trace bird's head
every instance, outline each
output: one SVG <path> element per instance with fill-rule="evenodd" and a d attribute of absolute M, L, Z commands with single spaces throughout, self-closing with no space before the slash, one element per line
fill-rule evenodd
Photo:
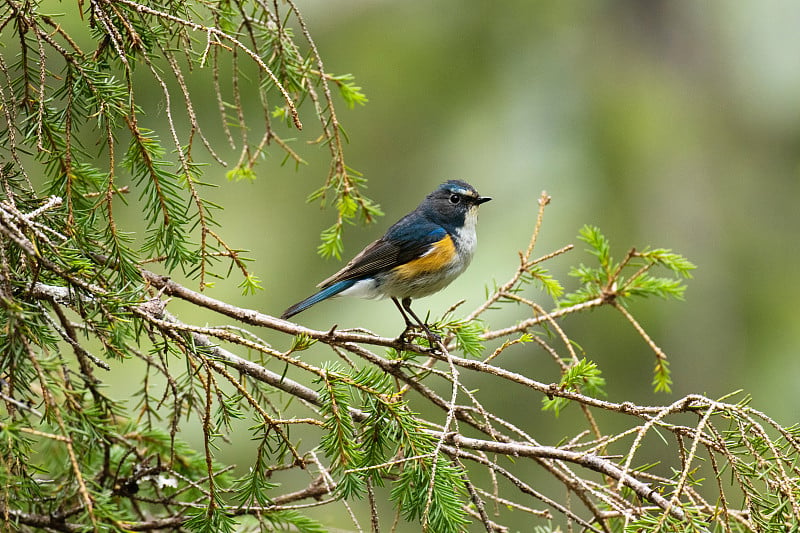
<path fill-rule="evenodd" d="M 430 218 L 445 227 L 452 227 L 457 228 L 463 226 L 466 220 L 475 216 L 479 205 L 489 201 L 491 197 L 480 196 L 476 189 L 469 184 L 461 180 L 449 180 L 441 185 L 434 191 L 427 196 L 420 206 L 421 210 L 425 212 Z"/>

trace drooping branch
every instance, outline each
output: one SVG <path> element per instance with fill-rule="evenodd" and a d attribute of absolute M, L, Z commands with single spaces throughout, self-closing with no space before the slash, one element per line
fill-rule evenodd
<path fill-rule="evenodd" d="M 70 238 L 52 227 L 50 215 L 63 205 L 56 197 L 25 211 L 8 202 L 0 202 L 0 238 L 39 276 L 23 284 L 7 284 L 8 296 L 25 302 L 69 349 L 58 352 L 57 365 L 42 366 L 46 359 L 32 355 L 40 386 L 53 399 L 61 393 L 63 383 L 91 394 L 72 394 L 64 404 L 50 400 L 46 410 L 64 423 L 50 433 L 26 426 L 25 435 L 37 434 L 68 452 L 78 444 L 67 435 L 66 421 L 92 412 L 74 400 L 91 397 L 89 405 L 108 407 L 103 426 L 106 457 L 101 474 L 84 470 L 79 453 L 73 453 L 69 466 L 84 479 L 96 479 L 116 496 L 152 510 L 127 523 L 132 530 L 182 527 L 198 513 L 279 517 L 298 507 L 276 503 L 323 497 L 316 505 L 350 501 L 361 491 L 374 501 L 376 483 L 392 482 L 399 506 L 433 531 L 445 511 L 480 521 L 489 532 L 504 530 L 486 504 L 509 502 L 531 513 L 553 513 L 591 532 L 613 532 L 615 521 L 696 524 L 714 521 L 724 525 L 735 522 L 755 531 L 757 509 L 752 506 L 735 507 L 727 495 L 722 510 L 692 486 L 694 473 L 708 457 L 716 472 L 731 468 L 739 489 L 754 498 L 763 483 L 750 477 L 749 461 L 774 461 L 768 487 L 785 500 L 792 521 L 799 478 L 795 461 L 800 445 L 794 430 L 784 428 L 751 407 L 691 394 L 668 405 L 640 405 L 609 401 L 589 392 L 582 377 L 569 377 L 580 365 L 562 318 L 590 307 L 610 305 L 625 297 L 603 278 L 605 294 L 548 311 L 519 290 L 529 274 L 516 275 L 480 314 L 499 304 L 518 304 L 533 315 L 512 327 L 469 332 L 462 321 L 446 317 L 436 324 L 446 341 L 433 349 L 419 342 L 382 337 L 363 330 L 316 330 L 225 302 L 138 266 L 136 272 L 143 283 L 122 299 L 105 280 L 120 264 L 111 257 L 88 253 L 81 269 L 72 267 L 57 253 Z M 486 391 L 506 387 L 543 400 L 559 399 L 593 413 L 603 411 L 626 421 L 624 430 L 607 434 L 592 415 L 591 428 L 558 445 L 543 445 L 532 432 L 511 422 L 506 413 L 486 408 Z M 270 472 L 297 469 L 310 477 L 306 489 L 270 496 L 271 506 L 250 495 L 249 504 L 233 508 L 222 503 L 229 495 L 247 493 L 241 485 L 232 490 L 216 480 L 229 469 L 214 464 L 214 451 L 233 418 L 247 411 L 252 416 L 258 457 L 245 480 L 252 486 L 271 486 Z M 167 414 L 170 434 L 161 436 L 162 449 L 147 446 L 156 437 L 136 427 L 121 429 L 104 389 L 96 384 L 111 365 L 85 347 L 85 338 L 96 338 L 108 354 L 125 354 L 142 360 L 147 368 L 141 411 L 151 432 L 158 417 Z M 534 345 L 546 349 L 565 376 L 560 383 L 544 383 L 501 366 L 503 350 L 530 342 L 530 330 L 545 326 L 561 346 L 542 336 Z M 647 437 L 654 434 L 671 435 L 679 445 L 673 474 L 641 470 L 638 460 Z M 196 456 L 195 478 L 180 473 L 186 451 L 178 452 L 178 430 L 193 413 L 203 427 L 203 451 Z M 531 460 L 567 490 L 567 501 L 544 495 L 502 463 Z M 15 378 L 0 377 L 0 399 L 17 418 L 31 422 L 46 414 L 29 407 Z M 170 297 L 214 313 L 221 325 L 189 325 L 168 311 Z M 290 429 L 299 425 L 319 434 L 324 456 L 292 439 Z M 516 334 L 488 357 L 464 345 L 491 340 L 502 333 Z M 58 524 L 44 513 L 19 516 L 19 522 L 72 531 L 69 518 Z M 345 359 L 347 365 L 317 364 L 303 353 L 313 346 Z M 71 514 L 94 504 L 92 488 L 87 484 L 71 497 Z M 139 334 L 121 347 L 110 333 L 124 321 Z M 262 328 L 285 339 L 286 349 L 277 348 L 256 334 Z M 166 382 L 160 397 L 151 395 L 150 372 Z M 478 376 L 490 384 L 475 390 L 466 384 Z M 541 263 L 522 253 L 525 272 Z M 168 496 L 161 484 L 182 484 L 180 491 Z M 290 415 L 275 400 L 277 391 L 296 402 L 284 402 Z M 534 510 L 526 498 L 546 504 L 547 511 Z M 186 374 L 177 374 L 173 358 L 180 357 Z M 197 491 L 197 499 L 177 497 L 189 489 Z M 610 276 L 623 275 L 626 267 L 612 266 Z M 488 487 L 475 481 L 485 475 L 494 481 Z M 148 496 L 136 495 L 138 486 L 149 488 Z M 645 275 L 641 265 L 633 265 L 637 277 Z M 696 424 L 686 423 L 686 413 L 697 417 Z M 731 423 L 740 441 L 731 440 Z M 0 431 L 15 431 L 3 421 Z M 637 282 L 620 283 L 628 291 Z M 119 454 L 130 459 L 115 463 Z"/>

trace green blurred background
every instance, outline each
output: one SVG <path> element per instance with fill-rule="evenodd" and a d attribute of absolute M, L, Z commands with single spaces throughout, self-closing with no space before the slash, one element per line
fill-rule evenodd
<path fill-rule="evenodd" d="M 446 178 L 461 177 L 495 199 L 481 208 L 478 252 L 471 268 L 448 289 L 415 305 L 436 315 L 462 297 L 468 310 L 480 303 L 485 285 L 509 279 L 534 224 L 537 196 L 544 189 L 554 198 L 546 213 L 538 254 L 544 254 L 572 242 L 578 249 L 549 265 L 571 287 L 575 286 L 565 275 L 570 265 L 589 260 L 575 236 L 583 223 L 597 224 L 611 240 L 618 258 L 631 246 L 671 247 L 699 265 L 683 302 L 641 302 L 631 309 L 670 357 L 675 383 L 671 396 L 651 393 L 652 354 L 623 318 L 609 308 L 566 320 L 565 329 L 606 372 L 612 399 L 664 403 L 692 391 L 717 396 L 742 388 L 754 395 L 754 404 L 789 425 L 799 417 L 800 402 L 797 398 L 800 337 L 798 265 L 800 117 L 800 4 L 787 0 L 756 2 L 628 1 L 406 2 L 326 0 L 300 3 L 330 72 L 352 72 L 371 102 L 352 111 L 340 104 L 339 115 L 350 137 L 346 161 L 370 179 L 368 193 L 387 213 L 374 227 L 349 229 L 344 256 L 349 258 Z M 318 148 L 321 158 L 295 173 L 271 160 L 258 167 L 259 181 L 225 186 L 224 232 L 237 244 L 251 249 L 266 290 L 255 297 L 220 296 L 275 314 L 313 291 L 314 285 L 341 265 L 315 256 L 319 230 L 330 224 L 332 215 L 302 201 L 318 185 L 326 172 L 324 148 Z M 336 300 L 316 306 L 295 319 L 315 328 L 364 326 L 392 336 L 402 325 L 390 302 Z M 531 347 L 508 354 L 535 379 L 553 379 L 555 368 L 541 352 Z M 513 321 L 522 310 L 510 308 L 489 316 L 490 327 Z M 546 306 L 550 303 L 544 294 L 530 293 Z"/>
<path fill-rule="evenodd" d="M 417 313 L 438 315 L 460 298 L 467 299 L 462 315 L 480 303 L 486 286 L 506 281 L 512 274 L 533 227 L 540 191 L 551 195 L 536 256 L 575 242 L 576 250 L 547 264 L 570 289 L 576 284 L 565 275 L 570 265 L 591 260 L 575 237 L 582 224 L 597 224 L 611 240 L 618 258 L 632 246 L 671 247 L 699 265 L 683 302 L 641 301 L 630 308 L 670 358 L 674 382 L 672 394 L 652 393 L 653 354 L 619 313 L 607 308 L 564 320 L 564 329 L 605 372 L 610 400 L 664 405 L 690 392 L 717 397 L 741 388 L 753 395 L 753 404 L 787 426 L 797 421 L 800 332 L 798 267 L 800 110 L 800 3 L 789 0 L 750 2 L 669 0 L 655 1 L 461 1 L 301 0 L 297 1 L 330 73 L 353 73 L 370 100 L 365 107 L 350 110 L 339 100 L 338 115 L 350 138 L 345 160 L 369 179 L 368 195 L 381 204 L 386 216 L 372 227 L 350 227 L 345 236 L 345 260 L 377 236 L 445 178 L 464 178 L 494 200 L 481 208 L 478 252 L 470 269 L 444 292 L 416 303 Z M 236 276 L 209 291 L 210 296 L 277 315 L 342 265 L 316 256 L 319 232 L 333 222 L 333 213 L 304 202 L 307 195 L 321 185 L 328 170 L 325 147 L 305 144 L 319 135 L 310 107 L 300 111 L 307 128 L 295 143 L 309 163 L 296 171 L 275 155 L 259 163 L 256 182 L 225 182 L 225 169 L 210 165 L 205 178 L 222 186 L 208 194 L 227 208 L 218 215 L 222 234 L 232 246 L 248 249 L 265 290 L 254 296 L 241 296 Z M 398 334 L 403 324 L 392 303 L 342 299 L 323 303 L 296 317 L 297 322 L 319 329 L 362 326 L 387 336 Z M 573 422 L 538 410 L 542 398 L 511 386 L 483 393 L 488 408 L 520 406 L 510 417 L 548 445 L 574 433 Z M 558 379 L 550 357 L 531 345 L 507 351 L 500 363 L 544 382 Z M 207 105 L 197 110 L 208 135 L 219 132 L 214 99 L 207 93 Z M 509 307 L 486 316 L 490 327 L 507 325 L 522 317 L 523 309 Z M 219 317 L 197 317 L 176 301 L 169 308 L 186 322 L 219 321 Z M 233 165 L 239 155 L 219 139 L 222 155 Z M 527 295 L 550 308 L 553 302 L 533 288 Z M 203 90 L 207 73 L 199 70 L 190 82 Z M 248 461 L 242 447 L 226 460 Z M 288 339 L 264 334 L 278 346 L 286 347 Z M 465 379 L 479 389 L 482 382 L 466 374 Z M 162 110 L 153 114 L 154 125 L 165 117 Z"/>

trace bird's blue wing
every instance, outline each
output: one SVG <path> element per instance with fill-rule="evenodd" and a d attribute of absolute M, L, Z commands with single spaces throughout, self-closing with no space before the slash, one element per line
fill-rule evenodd
<path fill-rule="evenodd" d="M 405 217 L 389 229 L 384 236 L 369 245 L 337 273 L 320 283 L 319 287 L 328 287 L 340 281 L 367 278 L 409 262 L 427 253 L 434 244 L 447 236 L 446 230 L 437 224 L 418 217 Z"/>

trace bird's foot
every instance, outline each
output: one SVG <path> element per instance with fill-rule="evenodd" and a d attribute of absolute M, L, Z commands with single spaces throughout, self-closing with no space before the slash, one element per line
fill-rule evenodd
<path fill-rule="evenodd" d="M 433 332 L 427 325 L 423 326 L 428 340 L 432 347 L 436 347 L 434 346 L 437 345 L 442 341 L 442 337 L 438 334 Z"/>
<path fill-rule="evenodd" d="M 410 333 L 417 328 L 413 324 L 408 324 L 401 334 L 400 334 L 396 340 L 397 342 L 405 344 L 410 344 L 413 338 Z"/>
<path fill-rule="evenodd" d="M 408 324 L 397 340 L 398 342 L 411 344 L 412 336 L 408 335 L 415 330 L 422 329 L 429 344 L 429 351 L 433 353 L 441 351 L 439 345 L 442 341 L 442 337 L 438 334 L 434 332 L 426 325 L 420 325 Z"/>

